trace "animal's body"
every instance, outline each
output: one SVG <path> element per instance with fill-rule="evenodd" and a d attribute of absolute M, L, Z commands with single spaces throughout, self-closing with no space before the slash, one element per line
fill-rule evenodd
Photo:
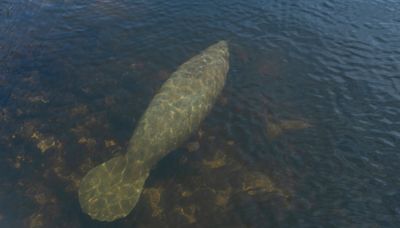
<path fill-rule="evenodd" d="M 95 167 L 82 179 L 79 190 L 79 199 L 82 209 L 94 219 L 102 221 L 110 221 L 127 216 L 135 206 L 141 194 L 145 182 L 153 166 L 162 158 L 181 144 L 195 131 L 211 109 L 224 85 L 229 67 L 229 49 L 226 41 L 220 41 L 189 60 L 180 66 L 162 86 L 149 105 L 139 122 L 128 145 L 126 154 L 111 159 Z"/>

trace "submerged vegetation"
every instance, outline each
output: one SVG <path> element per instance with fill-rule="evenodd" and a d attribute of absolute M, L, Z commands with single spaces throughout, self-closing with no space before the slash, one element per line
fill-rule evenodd
<path fill-rule="evenodd" d="M 178 1 L 40 0 L 24 1 L 0 1 L 0 227 L 290 227 L 400 227 L 400 200 L 399 157 L 400 128 L 399 33 L 398 24 L 399 1 L 351 1 L 341 0 L 285 1 Z M 93 168 L 112 158 L 125 156 L 132 133 L 153 97 L 179 65 L 212 43 L 222 39 L 230 40 L 230 68 L 226 84 L 211 111 L 197 129 L 162 158 L 154 159 L 136 206 L 126 217 L 110 222 L 100 222 L 91 218 L 81 209 L 78 192 L 84 177 Z"/>
<path fill-rule="evenodd" d="M 106 112 L 96 112 L 93 108 L 96 103 L 76 103 L 62 109 L 56 104 L 71 100 L 70 94 L 61 94 L 56 89 L 47 92 L 47 102 L 42 101 L 35 92 L 17 90 L 13 91 L 9 101 L 17 105 L 3 107 L 1 114 L 1 146 L 4 152 L 1 159 L 3 171 L 20 177 L 16 179 L 2 179 L 0 195 L 1 199 L 11 209 L 1 213 L 0 223 L 32 227 L 79 226 L 81 213 L 79 207 L 77 193 L 82 178 L 89 169 L 102 161 L 120 154 L 126 146 L 127 137 L 107 133 L 112 127 Z M 208 126 L 197 131 L 188 142 L 157 165 L 152 172 L 145 186 L 137 208 L 120 224 L 136 224 L 140 226 L 168 224 L 210 224 L 210 214 L 214 224 L 247 224 L 253 221 L 240 218 L 233 219 L 238 207 L 243 207 L 243 203 L 261 200 L 275 205 L 280 209 L 275 212 L 282 216 L 282 210 L 289 210 L 292 189 L 286 183 L 267 174 L 263 171 L 247 167 L 238 157 L 241 143 L 221 136 L 217 131 L 224 130 L 218 126 Z M 106 110 L 123 104 L 122 98 L 105 96 L 101 102 Z M 23 80 L 25 87 L 36 87 L 42 78 L 36 73 Z M 223 96 L 217 102 L 217 106 L 229 107 L 232 101 L 229 97 Z M 21 216 L 19 222 L 12 219 L 13 213 Z M 16 213 L 23 204 L 24 213 Z M 11 194 L 10 189 L 19 189 Z M 82 91 L 91 92 L 82 87 Z M 20 202 L 24 199 L 22 205 L 14 202 Z"/>

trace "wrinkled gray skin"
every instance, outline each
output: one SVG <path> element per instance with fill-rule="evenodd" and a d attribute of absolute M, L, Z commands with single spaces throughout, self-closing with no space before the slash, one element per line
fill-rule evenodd
<path fill-rule="evenodd" d="M 139 122 L 129 143 L 126 154 L 114 158 L 91 169 L 81 181 L 79 191 L 79 200 L 82 208 L 91 218 L 102 221 L 110 221 L 127 216 L 135 206 L 139 199 L 145 182 L 152 167 L 162 158 L 171 151 L 175 149 L 187 139 L 193 131 L 197 129 L 204 118 L 211 109 L 224 85 L 229 66 L 229 53 L 227 41 L 219 41 L 180 66 L 162 86 L 149 105 Z"/>

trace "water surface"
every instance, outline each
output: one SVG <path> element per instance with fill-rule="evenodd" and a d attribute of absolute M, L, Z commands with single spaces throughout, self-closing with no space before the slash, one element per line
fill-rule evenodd
<path fill-rule="evenodd" d="M 283 0 L 216 1 L 102 0 L 95 1 L 4 0 L 0 4 L 0 227 L 400 227 L 400 168 L 400 5 L 399 1 L 367 1 L 323 0 L 305 1 Z M 213 110 L 189 141 L 163 159 L 154 169 L 136 208 L 127 218 L 111 223 L 98 223 L 82 213 L 77 198 L 78 182 L 90 168 L 123 152 L 138 120 L 158 88 L 179 65 L 211 44 L 222 39 L 230 41 L 231 65 L 226 86 Z M 294 129 L 276 127 L 290 119 Z"/>

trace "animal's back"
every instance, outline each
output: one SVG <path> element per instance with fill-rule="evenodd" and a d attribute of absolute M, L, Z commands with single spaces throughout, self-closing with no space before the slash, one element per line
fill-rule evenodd
<path fill-rule="evenodd" d="M 118 156 L 91 169 L 81 181 L 79 192 L 79 199 L 82 209 L 93 218 L 102 221 L 111 221 L 128 215 L 135 206 L 139 199 L 145 182 L 153 165 L 169 152 L 179 146 L 199 125 L 211 108 L 223 87 L 229 66 L 228 46 L 225 40 L 211 46 L 200 54 L 194 57 L 179 67 L 164 84 L 153 99 L 139 122 L 131 139 L 126 154 Z"/>
<path fill-rule="evenodd" d="M 223 88 L 229 66 L 229 60 L 228 47 L 226 41 L 222 41 L 211 46 L 200 54 L 194 57 L 180 66 L 162 86 L 151 102 L 141 119 L 130 142 L 130 147 L 128 151 L 129 156 L 148 162 L 150 167 L 161 157 L 181 144 L 200 124 L 213 105 L 218 95 Z"/>

